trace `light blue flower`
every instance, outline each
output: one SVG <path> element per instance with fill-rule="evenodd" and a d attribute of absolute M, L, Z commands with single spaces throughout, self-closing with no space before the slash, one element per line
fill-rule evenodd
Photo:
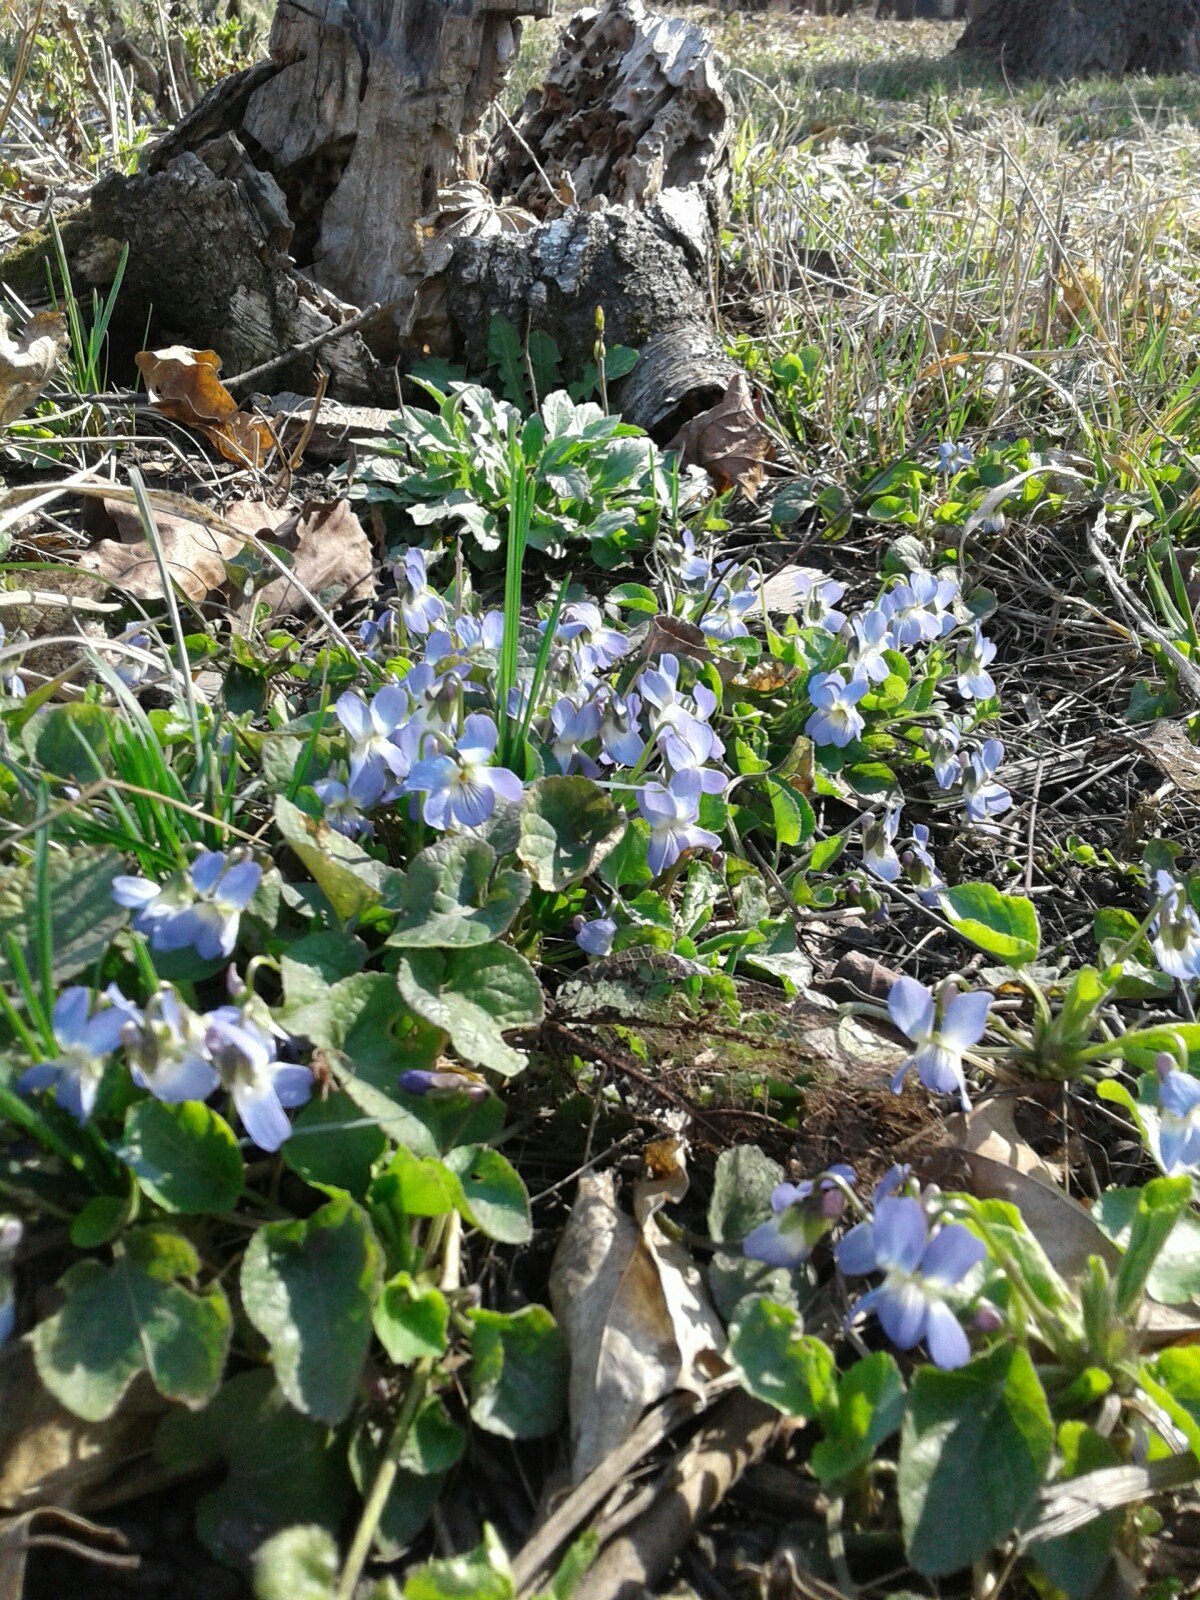
<path fill-rule="evenodd" d="M 205 1045 L 247 1133 L 260 1149 L 274 1153 L 292 1132 L 285 1109 L 305 1104 L 311 1096 L 314 1078 L 309 1068 L 277 1060 L 277 1042 L 272 1033 L 238 1007 L 222 1007 L 206 1016 Z"/>
<path fill-rule="evenodd" d="M 644 754 L 646 742 L 641 733 L 639 723 L 641 708 L 641 696 L 632 692 L 622 699 L 610 689 L 604 697 L 601 724 L 599 734 L 602 753 L 600 759 L 603 764 L 636 767 Z"/>
<path fill-rule="evenodd" d="M 140 1021 L 140 1012 L 112 985 L 106 992 L 107 1003 L 91 1010 L 92 993 L 83 986 L 70 986 L 61 993 L 54 1004 L 51 1020 L 53 1033 L 61 1054 L 53 1060 L 34 1064 L 22 1076 L 17 1087 L 24 1093 L 54 1087 L 56 1102 L 81 1122 L 92 1114 L 107 1061 L 120 1045 L 125 1023 Z"/>
<path fill-rule="evenodd" d="M 565 606 L 560 614 L 554 639 L 569 644 L 580 677 L 587 680 L 596 673 L 606 671 L 630 650 L 630 642 L 623 634 L 605 624 L 599 607 L 591 602 L 577 602 Z M 545 632 L 549 622 L 544 621 L 539 624 L 540 631 Z"/>
<path fill-rule="evenodd" d="M 399 1075 L 398 1086 L 406 1093 L 434 1099 L 446 1099 L 461 1096 L 476 1102 L 487 1100 L 492 1093 L 486 1081 L 462 1070 L 408 1069 Z"/>
<path fill-rule="evenodd" d="M 206 1044 L 207 1021 L 182 1002 L 174 988 L 165 985 L 147 1001 L 143 1017 L 126 1021 L 121 1037 L 134 1082 L 166 1104 L 206 1100 L 217 1088 L 220 1081 Z"/>
<path fill-rule="evenodd" d="M 794 1268 L 807 1260 L 818 1242 L 844 1212 L 846 1197 L 836 1178 L 852 1186 L 856 1180 L 854 1168 L 838 1163 L 817 1181 L 805 1180 L 797 1185 L 786 1183 L 776 1186 L 771 1195 L 772 1217 L 751 1231 L 742 1242 L 743 1255 L 773 1267 Z"/>
<path fill-rule="evenodd" d="M 1004 746 L 999 740 L 990 739 L 978 750 L 971 753 L 969 765 L 962 772 L 963 799 L 967 817 L 973 824 L 985 823 L 989 817 L 1002 814 L 1012 806 L 1012 798 L 1007 788 L 995 780 L 995 774 L 1004 757 Z"/>
<path fill-rule="evenodd" d="M 910 1350 L 924 1339 L 934 1364 L 943 1369 L 959 1368 L 970 1358 L 969 1340 L 945 1297 L 986 1257 L 985 1246 L 966 1228 L 956 1223 L 943 1226 L 930 1239 L 925 1211 L 916 1199 L 885 1198 L 877 1205 L 873 1221 L 857 1224 L 838 1244 L 835 1253 L 840 1270 L 849 1277 L 877 1272 L 885 1274 L 884 1283 L 861 1298 L 851 1309 L 852 1320 L 874 1310 L 889 1340 L 901 1350 Z"/>
<path fill-rule="evenodd" d="M 407 774 L 411 758 L 401 746 L 398 736 L 412 715 L 412 696 L 404 685 L 388 684 L 381 688 L 368 705 L 356 691 L 345 691 L 335 703 L 335 714 L 349 737 L 349 765 L 351 779 L 367 767 L 389 772 L 397 779 L 403 779 Z"/>
<path fill-rule="evenodd" d="M 398 588 L 398 606 L 405 626 L 411 634 L 424 635 L 446 616 L 446 605 L 428 585 L 425 552 L 418 548 L 408 548 L 393 569 Z"/>
<path fill-rule="evenodd" d="M 24 1226 L 19 1218 L 10 1215 L 0 1217 L 0 1347 L 10 1339 L 16 1328 L 16 1306 L 12 1268 L 12 1262 L 20 1246 L 24 1232 Z"/>
<path fill-rule="evenodd" d="M 1200 1080 L 1177 1068 L 1175 1060 L 1164 1051 L 1156 1057 L 1159 1093 L 1158 1157 L 1164 1172 L 1169 1176 L 1179 1171 L 1200 1166 Z"/>
<path fill-rule="evenodd" d="M 680 552 L 674 555 L 671 564 L 673 573 L 685 586 L 707 590 L 717 578 L 725 575 L 734 570 L 734 561 L 714 562 L 711 556 L 705 556 L 698 551 L 694 534 L 686 529 L 682 535 Z"/>
<path fill-rule="evenodd" d="M 959 593 L 956 581 L 940 578 L 925 569 L 917 569 L 911 573 L 907 581 L 899 582 L 883 596 L 879 603 L 889 619 L 892 636 L 898 645 L 905 647 L 936 640 L 954 626 L 954 618 L 947 610 Z"/>
<path fill-rule="evenodd" d="M 552 708 L 550 715 L 553 754 L 562 772 L 569 773 L 582 747 L 599 736 L 602 718 L 601 707 L 592 699 L 579 706 L 567 697 L 561 697 Z"/>
<path fill-rule="evenodd" d="M 712 793 L 722 793 L 728 785 L 728 779 L 718 771 L 707 768 L 707 763 L 719 759 L 725 750 L 723 744 L 709 724 L 685 713 L 676 712 L 670 721 L 663 723 L 656 736 L 656 743 L 672 771 L 702 769 L 702 779 L 705 790 Z"/>
<path fill-rule="evenodd" d="M 489 610 L 481 618 L 465 613 L 452 621 L 448 627 L 434 630 L 427 639 L 424 652 L 424 662 L 437 665 L 454 657 L 469 663 L 479 656 L 498 652 L 503 642 L 504 628 L 504 613 L 499 610 Z"/>
<path fill-rule="evenodd" d="M 435 665 L 427 660 L 412 667 L 403 680 L 401 687 L 408 697 L 410 706 L 410 723 L 392 736 L 394 740 L 406 753 L 411 747 L 404 736 L 413 725 L 445 734 L 457 729 L 468 664 L 444 658 Z"/>
<path fill-rule="evenodd" d="M 380 803 L 387 787 L 385 769 L 379 765 L 367 764 L 359 767 L 346 783 L 332 776 L 313 782 L 312 789 L 322 803 L 325 822 L 336 831 L 349 838 L 373 834 L 373 823 L 363 814 Z"/>
<path fill-rule="evenodd" d="M 378 661 L 397 653 L 399 646 L 398 614 L 392 606 L 381 611 L 377 618 L 365 620 L 359 625 L 359 635 L 364 654 L 371 660 Z"/>
<path fill-rule="evenodd" d="M 589 921 L 580 920 L 577 925 L 575 943 L 587 954 L 598 957 L 607 956 L 611 951 L 617 928 L 616 922 L 607 916 Z"/>
<path fill-rule="evenodd" d="M 748 636 L 749 631 L 743 617 L 761 603 L 758 585 L 734 588 L 732 583 L 719 583 L 711 596 L 707 607 L 699 619 L 698 625 L 706 637 L 723 642 L 736 638 Z M 734 575 L 746 583 L 745 568 L 742 573 Z"/>
<path fill-rule="evenodd" d="M 974 452 L 968 444 L 946 440 L 939 443 L 937 447 L 938 461 L 938 471 L 947 474 L 953 474 L 966 469 L 973 465 L 975 460 Z"/>
<path fill-rule="evenodd" d="M 878 605 L 849 620 L 854 642 L 850 648 L 848 659 L 856 677 L 864 677 L 872 683 L 882 683 L 892 672 L 884 653 L 891 646 L 889 617 Z"/>
<path fill-rule="evenodd" d="M 919 889 L 919 898 L 926 904 L 936 904 L 937 890 L 944 885 L 929 847 L 929 828 L 923 824 L 914 824 L 910 843 L 901 856 L 901 862 L 910 880 Z"/>
<path fill-rule="evenodd" d="M 846 586 L 829 578 L 817 569 L 799 568 L 794 575 L 795 592 L 800 602 L 799 619 L 803 625 L 820 628 L 831 633 L 837 633 L 846 622 L 845 614 L 834 609 L 846 592 Z"/>
<path fill-rule="evenodd" d="M 1167 897 L 1151 925 L 1153 950 L 1162 970 L 1177 981 L 1188 982 L 1200 976 L 1200 918 L 1190 902 L 1185 886 L 1161 868 L 1154 873 L 1154 891 L 1156 900 Z"/>
<path fill-rule="evenodd" d="M 466 718 L 454 754 L 443 754 L 415 762 L 406 785 L 407 792 L 423 795 L 422 814 L 428 825 L 441 829 L 478 826 L 491 816 L 498 798 L 515 804 L 524 792 L 520 778 L 510 770 L 489 766 L 498 741 L 498 730 L 491 716 L 478 712 Z"/>
<path fill-rule="evenodd" d="M 10 657 L 0 661 L 0 693 L 14 699 L 26 698 L 26 687 L 19 673 L 20 657 Z M 0 622 L 0 651 L 5 647 L 7 637 L 4 626 Z"/>
<path fill-rule="evenodd" d="M 862 852 L 864 866 L 873 874 L 886 883 L 896 882 L 901 874 L 901 862 L 893 844 L 898 830 L 903 802 L 901 801 L 886 809 L 882 818 L 878 818 L 872 813 L 867 813 L 862 820 Z"/>
<path fill-rule="evenodd" d="M 993 679 L 986 669 L 998 652 L 994 642 L 983 637 L 981 623 L 975 621 L 970 636 L 958 644 L 956 655 L 957 685 L 959 692 L 964 698 L 989 699 L 997 693 Z"/>
<path fill-rule="evenodd" d="M 855 675 L 848 682 L 839 670 L 815 674 L 809 681 L 807 692 L 814 709 L 805 726 L 805 734 L 818 746 L 845 747 L 860 736 L 864 728 L 864 720 L 857 708 L 857 702 L 868 692 L 870 685 L 866 676 Z"/>
<path fill-rule="evenodd" d="M 947 723 L 926 730 L 925 741 L 929 754 L 936 782 L 942 791 L 949 791 L 957 785 L 962 777 L 963 769 L 957 754 L 960 742 L 960 733 L 954 725 Z"/>
<path fill-rule="evenodd" d="M 661 784 L 649 784 L 637 792 L 637 803 L 642 816 L 650 823 L 650 836 L 647 855 L 649 869 L 656 877 L 677 861 L 686 849 L 718 850 L 720 843 L 719 835 L 698 826 L 699 809 L 704 787 L 702 774 L 692 768 L 674 773 L 665 789 Z"/>
<path fill-rule="evenodd" d="M 970 1108 L 963 1063 L 963 1052 L 978 1042 L 985 1032 L 992 996 L 985 992 L 956 993 L 944 1006 L 940 1017 L 932 991 L 913 979 L 902 975 L 893 981 L 886 1006 L 892 1022 L 916 1047 L 892 1079 L 892 1089 L 899 1094 L 908 1071 L 915 1066 L 922 1085 L 936 1093 L 956 1093 L 964 1111 Z"/>
<path fill-rule="evenodd" d="M 716 694 L 706 685 L 697 681 L 690 697 L 681 693 L 679 687 L 680 662 L 674 654 L 660 656 L 658 667 L 644 669 L 638 680 L 638 687 L 643 701 L 648 706 L 651 729 L 655 734 L 664 726 L 685 718 L 708 722 L 717 706 Z M 724 753 L 723 743 L 715 737 L 713 752 L 717 758 Z"/>
<path fill-rule="evenodd" d="M 259 887 L 262 873 L 257 863 L 244 856 L 217 851 L 203 852 L 185 873 L 182 885 L 165 888 L 145 878 L 121 875 L 113 879 L 112 895 L 116 903 L 135 911 L 131 927 L 148 938 L 152 950 L 166 952 L 192 947 L 204 961 L 229 956 L 236 945 L 241 916 Z"/>
<path fill-rule="evenodd" d="M 122 654 L 117 660 L 113 669 L 117 678 L 131 691 L 139 689 L 152 675 L 157 677 L 157 671 L 153 662 Z M 153 642 L 146 632 L 126 630 L 120 637 L 120 642 L 147 653 L 153 648 Z"/>

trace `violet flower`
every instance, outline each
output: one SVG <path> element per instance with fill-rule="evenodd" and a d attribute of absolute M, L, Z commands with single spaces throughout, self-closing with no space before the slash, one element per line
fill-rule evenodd
<path fill-rule="evenodd" d="M 397 742 L 397 734 L 403 729 L 411 714 L 411 699 L 406 687 L 389 683 L 378 691 L 369 706 L 356 691 L 346 691 L 336 701 L 334 709 L 338 720 L 349 736 L 349 764 L 351 779 L 366 766 L 381 769 L 402 780 L 408 769 L 408 758 Z"/>
<path fill-rule="evenodd" d="M 1154 873 L 1154 890 L 1157 899 L 1166 898 L 1151 925 L 1153 950 L 1162 970 L 1177 981 L 1188 982 L 1200 976 L 1200 917 L 1191 904 L 1184 885 L 1173 878 L 1171 874 L 1161 869 Z"/>
<path fill-rule="evenodd" d="M 567 697 L 561 697 L 550 712 L 553 754 L 562 772 L 569 773 L 582 746 L 599 736 L 602 717 L 601 707 L 594 701 L 589 699 L 580 707 Z"/>
<path fill-rule="evenodd" d="M 1159 1093 L 1158 1157 L 1164 1172 L 1169 1176 L 1179 1171 L 1200 1166 L 1200 1081 L 1187 1072 L 1179 1070 L 1173 1057 L 1162 1051 L 1156 1059 Z"/>
<path fill-rule="evenodd" d="M 971 753 L 969 765 L 962 770 L 963 797 L 967 818 L 975 824 L 985 823 L 989 817 L 1002 814 L 1012 806 L 1012 798 L 1007 788 L 995 780 L 995 774 L 1004 757 L 1004 746 L 998 739 L 988 739 L 979 750 Z"/>
<path fill-rule="evenodd" d="M 836 1178 L 852 1185 L 856 1180 L 854 1168 L 838 1163 L 817 1180 L 805 1180 L 796 1185 L 786 1183 L 776 1186 L 771 1195 L 772 1217 L 751 1231 L 743 1241 L 742 1250 L 746 1257 L 774 1267 L 794 1268 L 807 1260 L 816 1245 L 845 1209 L 846 1197 Z"/>
<path fill-rule="evenodd" d="M 668 785 L 649 784 L 637 792 L 637 803 L 642 815 L 650 824 L 650 838 L 648 848 L 648 866 L 655 877 L 673 865 L 687 849 L 718 850 L 721 841 L 717 834 L 698 826 L 700 803 L 704 787 L 701 773 L 693 769 L 673 773 Z"/>
<path fill-rule="evenodd" d="M 599 607 L 591 602 L 577 602 L 565 606 L 560 614 L 555 633 L 555 639 L 570 643 L 581 675 L 586 678 L 596 673 L 606 671 L 631 649 L 629 640 L 617 630 L 606 625 Z M 538 625 L 543 634 L 549 624 L 544 621 Z"/>
<path fill-rule="evenodd" d="M 82 1122 L 92 1114 L 107 1061 L 120 1044 L 125 1023 L 140 1020 L 140 1012 L 112 985 L 104 997 L 109 1002 L 91 1010 L 91 992 L 83 986 L 69 986 L 56 998 L 50 1023 L 61 1054 L 50 1061 L 37 1063 L 25 1071 L 17 1086 L 24 1093 L 53 1087 L 58 1105 Z"/>
<path fill-rule="evenodd" d="M 489 765 L 499 739 L 495 720 L 482 712 L 467 717 L 453 755 L 442 754 L 414 763 L 406 785 L 407 792 L 423 794 L 422 815 L 429 825 L 440 829 L 477 826 L 486 821 L 494 811 L 497 798 L 514 803 L 521 799 L 524 786 L 514 771 Z"/>
<path fill-rule="evenodd" d="M 419 548 L 408 548 L 393 569 L 399 590 L 398 605 L 405 627 L 413 634 L 424 635 L 446 616 L 446 605 L 428 584 L 425 552 Z"/>
<path fill-rule="evenodd" d="M 0 660 L 0 693 L 14 699 L 22 699 L 26 697 L 27 690 L 19 671 L 21 657 L 17 656 Z M 5 647 L 7 635 L 2 622 L 0 622 L 0 651 Z M 20 634 L 17 638 L 24 639 L 26 635 Z"/>
<path fill-rule="evenodd" d="M 986 669 L 997 653 L 997 647 L 993 641 L 984 638 L 980 622 L 975 621 L 970 637 L 960 642 L 956 651 L 957 685 L 960 694 L 969 699 L 990 699 L 996 694 L 996 687 L 993 679 Z"/>
<path fill-rule="evenodd" d="M 875 876 L 888 883 L 897 882 L 902 872 L 901 862 L 893 844 L 898 831 L 903 801 L 886 808 L 882 819 L 869 812 L 862 818 L 862 852 L 864 866 Z"/>
<path fill-rule="evenodd" d="M 760 591 L 757 585 L 734 588 L 732 578 L 730 583 L 719 583 L 710 597 L 710 603 L 697 623 L 707 638 L 723 642 L 736 638 L 748 636 L 749 630 L 743 617 L 758 604 Z M 744 570 L 733 576 L 744 584 L 747 580 Z"/>
<path fill-rule="evenodd" d="M 436 1099 L 445 1099 L 463 1095 L 477 1103 L 489 1098 L 491 1090 L 485 1081 L 463 1071 L 450 1070 L 409 1069 L 399 1074 L 398 1085 L 401 1090 L 409 1094 Z"/>
<path fill-rule="evenodd" d="M 604 701 L 599 735 L 602 753 L 600 759 L 603 764 L 636 767 L 644 754 L 646 742 L 640 731 L 639 722 L 642 698 L 636 693 L 630 693 L 623 700 L 610 691 Z"/>
<path fill-rule="evenodd" d="M 204 961 L 229 956 L 236 945 L 241 917 L 259 887 L 263 870 L 250 858 L 208 850 L 197 857 L 185 874 L 182 885 L 165 888 L 148 879 L 120 874 L 112 881 L 112 898 L 119 905 L 135 910 L 131 926 L 148 939 L 152 950 L 166 952 L 192 947 Z"/>
<path fill-rule="evenodd" d="M 332 776 L 313 782 L 312 789 L 323 805 L 324 820 L 334 830 L 349 838 L 373 834 L 373 825 L 363 813 L 379 804 L 387 786 L 385 771 L 380 765 L 360 765 L 346 783 Z"/>
<path fill-rule="evenodd" d="M 873 1221 L 857 1224 L 840 1242 L 834 1251 L 840 1270 L 849 1277 L 881 1271 L 885 1282 L 862 1297 L 851 1309 L 851 1320 L 874 1311 L 890 1341 L 901 1350 L 910 1350 L 924 1339 L 934 1364 L 943 1369 L 959 1368 L 970 1358 L 969 1340 L 945 1296 L 987 1255 L 983 1243 L 961 1224 L 945 1224 L 930 1239 L 925 1211 L 917 1200 L 905 1197 L 883 1199 L 876 1208 Z"/>
<path fill-rule="evenodd" d="M 925 739 L 937 785 L 944 791 L 952 790 L 960 781 L 963 769 L 957 757 L 960 740 L 959 730 L 952 724 L 946 723 L 939 727 L 927 729 Z"/>
<path fill-rule="evenodd" d="M 831 633 L 839 632 L 847 620 L 845 614 L 834 609 L 846 592 L 846 586 L 829 578 L 818 569 L 801 568 L 794 575 L 795 593 L 800 602 L 799 619 L 804 626 L 817 627 Z"/>
<path fill-rule="evenodd" d="M 206 1016 L 205 1045 L 248 1135 L 261 1150 L 274 1153 L 289 1136 L 292 1128 L 284 1109 L 305 1104 L 311 1096 L 314 1078 L 308 1067 L 278 1061 L 274 1034 L 236 1007 L 222 1007 Z"/>
<path fill-rule="evenodd" d="M 963 1064 L 963 1051 L 977 1043 L 985 1031 L 992 997 L 986 992 L 957 993 L 943 1006 L 940 1018 L 932 991 L 908 976 L 895 978 L 888 996 L 887 1009 L 891 1021 L 916 1047 L 892 1079 L 892 1090 L 899 1094 L 908 1071 L 915 1066 L 922 1085 L 936 1093 L 956 1093 L 964 1110 L 970 1109 Z"/>
<path fill-rule="evenodd" d="M 908 580 L 899 582 L 881 598 L 880 605 L 889 618 L 892 635 L 898 644 L 906 647 L 938 639 L 954 625 L 954 618 L 946 611 L 958 594 L 958 584 L 952 580 L 940 579 L 929 571 L 918 569 L 910 574 Z"/>
<path fill-rule="evenodd" d="M 618 924 L 610 917 L 602 917 L 589 921 L 580 919 L 577 924 L 575 941 L 579 948 L 589 955 L 601 958 L 607 956 L 611 951 Z"/>
<path fill-rule="evenodd" d="M 128 1019 L 120 1034 L 134 1082 L 166 1104 L 206 1100 L 218 1087 L 219 1079 L 206 1043 L 208 1022 L 183 1003 L 173 988 L 165 985 L 147 1001 L 143 1017 Z"/>
<path fill-rule="evenodd" d="M 850 648 L 848 660 L 855 677 L 864 677 L 871 683 L 883 683 L 892 671 L 884 653 L 891 646 L 889 616 L 879 607 L 874 607 L 849 620 L 854 642 Z"/>
<path fill-rule="evenodd" d="M 870 685 L 866 676 L 855 675 L 848 681 L 837 671 L 816 673 L 808 683 L 807 692 L 814 709 L 805 726 L 805 734 L 818 746 L 827 745 L 843 748 L 859 737 L 864 730 L 864 720 L 857 708 L 857 702 L 868 692 Z"/>
<path fill-rule="evenodd" d="M 964 470 L 974 464 L 975 458 L 973 450 L 966 444 L 947 440 L 939 442 L 937 449 L 939 472 L 949 475 Z"/>

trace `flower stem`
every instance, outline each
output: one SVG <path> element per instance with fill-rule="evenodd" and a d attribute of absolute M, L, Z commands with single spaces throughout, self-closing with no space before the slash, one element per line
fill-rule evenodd
<path fill-rule="evenodd" d="M 433 1365 L 433 1357 L 423 1357 L 414 1367 L 402 1406 L 378 1467 L 358 1523 L 351 1546 L 342 1569 L 335 1600 L 351 1600 L 369 1554 L 399 1470 L 399 1458 L 409 1433 L 427 1393 Z"/>

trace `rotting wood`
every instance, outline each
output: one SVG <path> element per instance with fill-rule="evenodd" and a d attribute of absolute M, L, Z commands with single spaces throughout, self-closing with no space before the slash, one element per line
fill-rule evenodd
<path fill-rule="evenodd" d="M 396 364 L 426 351 L 487 368 L 487 328 L 494 311 L 506 313 L 523 334 L 540 327 L 557 343 L 566 376 L 579 375 L 592 354 L 597 306 L 605 310 L 607 340 L 646 350 L 644 362 L 612 400 L 663 440 L 723 391 L 734 369 L 714 329 L 715 269 L 732 113 L 707 35 L 688 21 L 651 17 L 639 0 L 615 0 L 573 18 L 546 79 L 486 150 L 480 131 L 516 53 L 523 15 L 544 15 L 549 0 L 461 0 L 453 9 L 417 0 L 382 9 L 371 0 L 280 0 L 271 34 L 272 59 L 219 84 L 148 153 L 138 174 L 105 178 L 62 224 L 75 286 L 105 290 L 114 278 L 126 240 L 131 249 L 113 332 L 138 349 L 150 307 L 156 320 L 151 342 L 214 347 L 230 372 L 250 371 L 294 348 L 279 386 L 312 392 L 316 340 L 349 322 L 354 330 L 320 345 L 331 397 L 359 405 L 395 402 Z M 44 238 L 0 263 L 0 273 L 23 293 L 40 272 Z M 379 302 L 380 312 L 359 325 L 359 307 Z"/>

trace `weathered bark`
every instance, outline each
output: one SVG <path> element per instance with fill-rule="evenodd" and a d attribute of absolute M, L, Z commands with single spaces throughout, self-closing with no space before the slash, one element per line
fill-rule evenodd
<path fill-rule="evenodd" d="M 1099 74 L 1117 76 L 1132 72 L 1163 74 L 1200 72 L 1200 0 L 984 0 L 971 6 L 970 19 L 957 47 L 999 56 L 1006 71 L 1014 76 L 1058 79 Z"/>
<path fill-rule="evenodd" d="M 111 283 L 125 241 L 131 252 L 117 314 L 138 338 L 153 306 L 155 340 L 215 348 L 232 376 L 379 305 L 378 315 L 279 371 L 279 384 L 307 388 L 317 361 L 330 375 L 330 395 L 358 403 L 394 401 L 393 362 L 422 349 L 463 357 L 475 371 L 487 366 L 486 338 L 492 312 L 504 312 L 523 333 L 537 326 L 556 340 L 566 373 L 578 372 L 593 353 L 596 308 L 605 310 L 608 343 L 656 346 L 631 390 L 638 420 L 668 433 L 723 391 L 731 370 L 713 327 L 713 273 L 731 113 L 706 34 L 683 20 L 648 17 L 640 0 L 617 0 L 573 18 L 547 79 L 487 153 L 479 128 L 515 54 L 521 15 L 549 9 L 545 0 L 280 0 L 271 35 L 272 60 L 219 85 L 150 152 L 137 176 L 107 178 L 62 228 L 74 281 L 83 288 Z M 0 266 L 20 291 L 38 252 L 28 248 Z"/>

